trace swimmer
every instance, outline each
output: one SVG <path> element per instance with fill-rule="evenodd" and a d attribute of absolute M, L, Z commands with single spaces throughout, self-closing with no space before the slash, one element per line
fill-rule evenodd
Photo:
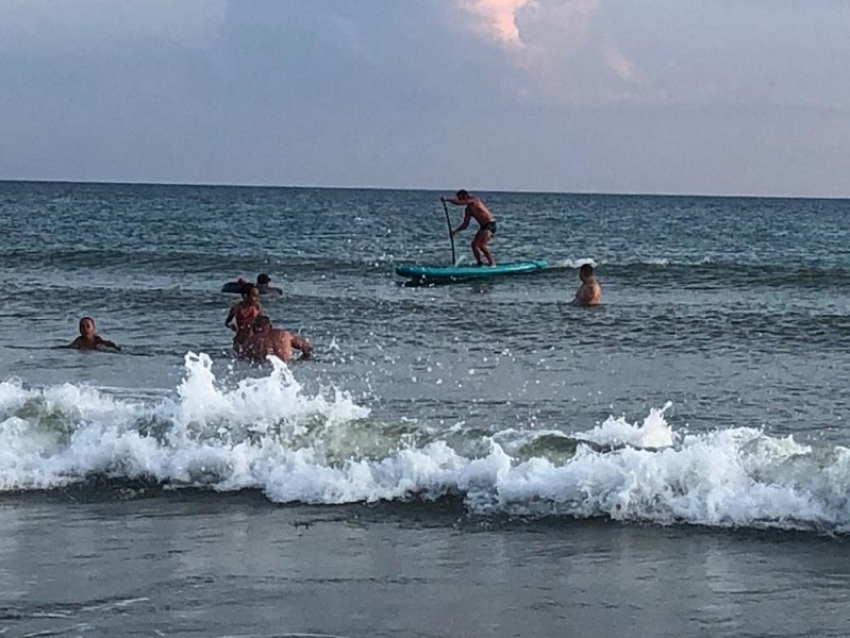
<path fill-rule="evenodd" d="M 579 276 L 582 283 L 572 301 L 573 305 L 584 306 L 595 306 L 601 304 L 601 288 L 594 275 L 593 265 L 588 264 L 583 264 L 579 269 Z"/>
<path fill-rule="evenodd" d="M 107 348 L 119 351 L 121 350 L 120 346 L 111 341 L 104 339 L 97 334 L 95 323 L 91 317 L 82 317 L 79 322 L 79 329 L 80 335 L 71 342 L 68 347 L 73 349 L 84 350 L 97 350 L 101 348 Z"/>
<path fill-rule="evenodd" d="M 270 286 L 271 278 L 268 274 L 262 273 L 257 276 L 257 285 L 261 294 L 269 294 L 269 293 L 281 295 L 283 294 L 283 290 L 281 288 Z"/>
<path fill-rule="evenodd" d="M 302 353 L 300 359 L 309 359 L 312 353 L 312 345 L 310 341 L 288 330 L 273 328 L 270 318 L 262 314 L 254 320 L 252 335 L 245 341 L 240 356 L 257 361 L 264 361 L 268 355 L 276 356 L 285 362 L 293 361 L 294 350 L 298 350 Z"/>
<path fill-rule="evenodd" d="M 263 310 L 259 302 L 260 289 L 254 284 L 245 284 L 242 289 L 242 301 L 232 306 L 225 320 L 225 325 L 235 333 L 233 340 L 233 348 L 236 353 L 240 353 L 243 343 L 251 336 L 253 323 L 256 318 L 262 314 Z"/>

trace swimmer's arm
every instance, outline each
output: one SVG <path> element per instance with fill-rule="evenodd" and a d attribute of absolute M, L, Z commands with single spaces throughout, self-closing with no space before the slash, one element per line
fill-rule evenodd
<path fill-rule="evenodd" d="M 582 284 L 576 294 L 574 298 L 572 303 L 575 305 L 584 305 L 590 300 L 591 292 L 586 285 Z"/>
<path fill-rule="evenodd" d="M 104 339 L 98 336 L 97 339 L 97 345 L 106 347 L 114 349 L 121 352 L 121 348 L 115 343 L 109 340 Z"/>
<path fill-rule="evenodd" d="M 73 349 L 81 349 L 81 347 L 84 342 L 84 337 L 80 336 L 76 338 L 66 347 Z"/>
<path fill-rule="evenodd" d="M 310 359 L 312 352 L 312 345 L 310 341 L 297 335 L 292 335 L 292 347 L 302 352 L 300 359 Z"/>
<path fill-rule="evenodd" d="M 235 306 L 232 306 L 225 320 L 225 326 L 229 328 L 234 331 L 236 331 L 236 327 L 231 324 L 235 316 Z"/>

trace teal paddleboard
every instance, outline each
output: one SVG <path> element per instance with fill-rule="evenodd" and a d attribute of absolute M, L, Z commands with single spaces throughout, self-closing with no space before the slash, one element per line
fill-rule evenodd
<path fill-rule="evenodd" d="M 509 275 L 517 275 L 538 272 L 546 268 L 549 263 L 545 260 L 534 260 L 498 264 L 494 266 L 434 266 L 411 264 L 401 264 L 396 269 L 396 273 L 400 276 L 423 283 L 446 283 L 478 279 L 485 279 Z"/>

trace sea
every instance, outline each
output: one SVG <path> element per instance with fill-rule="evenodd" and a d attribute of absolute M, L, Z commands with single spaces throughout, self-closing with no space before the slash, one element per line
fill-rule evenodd
<path fill-rule="evenodd" d="M 241 637 L 848 636 L 850 619 L 850 200 L 480 192 L 500 225 L 491 246 L 498 262 L 545 258 L 551 266 L 540 273 L 435 286 L 410 285 L 395 274 L 396 265 L 470 263 L 473 228 L 457 236 L 454 257 L 440 194 L 434 191 L 1 182 L 0 204 L 0 638 L 166 636 Z M 224 318 L 239 296 L 221 293 L 223 283 L 267 272 L 285 294 L 260 300 L 273 323 L 312 340 L 315 355 L 309 361 L 251 363 L 234 359 Z M 121 345 L 120 353 L 68 350 L 82 316 L 94 317 L 100 335 Z M 604 297 L 600 308 L 571 306 L 581 263 L 593 263 Z M 463 211 L 450 205 L 450 223 L 459 224 Z"/>

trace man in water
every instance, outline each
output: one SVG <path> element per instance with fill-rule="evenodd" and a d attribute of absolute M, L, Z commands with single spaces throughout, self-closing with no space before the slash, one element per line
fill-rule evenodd
<path fill-rule="evenodd" d="M 282 295 L 283 291 L 281 288 L 270 286 L 271 278 L 267 273 L 260 273 L 257 278 L 257 286 L 261 294 L 275 294 Z"/>
<path fill-rule="evenodd" d="M 79 322 L 79 328 L 80 336 L 74 339 L 68 347 L 73 349 L 84 350 L 96 350 L 102 347 L 109 348 L 119 351 L 122 350 L 118 345 L 111 341 L 103 339 L 97 334 L 94 320 L 90 317 L 82 317 Z"/>
<path fill-rule="evenodd" d="M 273 328 L 269 316 L 261 315 L 254 320 L 252 334 L 244 343 L 240 354 L 244 357 L 256 361 L 264 361 L 268 355 L 273 355 L 286 362 L 293 361 L 293 350 L 300 350 L 302 359 L 309 359 L 312 352 L 312 346 L 309 340 L 287 330 Z"/>
<path fill-rule="evenodd" d="M 582 283 L 579 288 L 572 303 L 579 306 L 595 306 L 601 304 L 601 288 L 594 275 L 593 265 L 588 264 L 583 264 L 579 269 L 579 276 Z"/>
<path fill-rule="evenodd" d="M 465 190 L 459 190 L 454 198 L 445 198 L 441 197 L 441 201 L 465 207 L 464 219 L 460 225 L 451 231 L 452 237 L 469 226 L 471 219 L 475 219 L 479 224 L 479 229 L 474 237 L 471 245 L 473 254 L 479 266 L 483 265 L 482 255 L 490 266 L 494 266 L 495 262 L 492 254 L 486 245 L 496 235 L 496 223 L 493 215 L 480 199 L 472 196 Z"/>

